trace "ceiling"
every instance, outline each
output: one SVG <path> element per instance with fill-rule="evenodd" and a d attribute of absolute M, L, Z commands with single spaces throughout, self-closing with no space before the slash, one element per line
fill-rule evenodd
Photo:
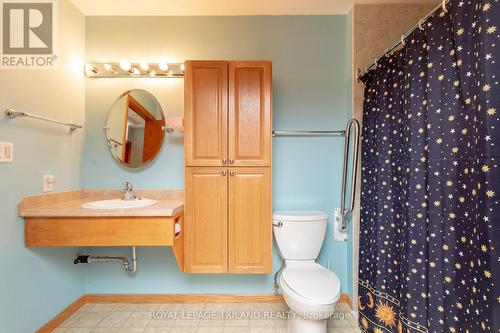
<path fill-rule="evenodd" d="M 420 4 L 427 3 L 436 3 L 438 0 L 139 0 L 71 0 L 76 7 L 85 15 L 126 15 L 139 16 L 146 15 L 151 16 L 156 15 L 161 16 L 165 15 L 180 16 L 213 15 L 321 15 L 346 14 L 354 3 L 416 3 Z"/>

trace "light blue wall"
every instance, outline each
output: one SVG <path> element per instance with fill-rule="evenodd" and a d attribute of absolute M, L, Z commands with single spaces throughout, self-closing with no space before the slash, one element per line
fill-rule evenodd
<path fill-rule="evenodd" d="M 88 17 L 86 32 L 86 61 L 108 61 L 126 58 L 132 61 L 146 60 L 157 61 L 163 57 L 177 61 L 188 59 L 268 59 L 273 61 L 274 125 L 276 129 L 307 129 L 318 130 L 343 129 L 350 114 L 350 86 L 345 82 L 350 70 L 348 64 L 346 16 L 263 16 L 255 17 Z M 169 116 L 182 114 L 182 80 L 86 79 L 86 136 L 82 167 L 84 187 L 116 188 L 123 180 L 128 180 L 138 187 L 155 188 L 183 188 L 183 154 L 182 137 L 170 136 L 160 156 L 151 166 L 139 171 L 125 170 L 115 163 L 107 150 L 102 130 L 108 109 L 118 95 L 125 90 L 135 88 L 146 88 L 159 98 Z M 281 138 L 274 138 L 273 152 L 273 205 L 275 210 L 324 210 L 332 218 L 333 208 L 339 205 L 343 140 L 339 138 Z M 179 273 L 170 248 L 139 248 L 139 272 L 134 276 L 127 276 L 118 265 L 88 265 L 85 291 L 90 293 L 271 293 L 272 275 L 255 276 L 231 275 L 188 275 Z M 330 223 L 326 241 L 319 262 L 332 268 L 340 277 L 345 292 L 349 285 L 347 267 L 350 256 L 347 251 L 347 243 L 333 242 L 333 228 Z M 90 249 L 93 254 L 128 254 L 127 249 Z M 275 250 L 274 269 L 278 268 L 280 263 Z"/>
<path fill-rule="evenodd" d="M 348 111 L 349 109 L 352 115 L 353 109 L 353 98 L 352 94 L 353 80 L 352 72 L 353 66 L 353 8 L 348 13 L 346 22 L 347 30 L 346 32 L 347 38 L 346 50 L 347 54 L 347 66 L 348 70 L 346 74 L 346 84 L 349 88 Z M 354 278 L 353 273 L 353 223 L 354 222 L 350 221 L 350 227 L 348 232 L 347 251 L 348 254 L 347 259 L 347 281 L 349 281 L 347 288 L 347 292 L 351 297 L 354 295 L 353 290 L 353 284 L 352 282 Z M 352 183 L 349 183 L 349 186 L 352 186 Z M 352 163 L 352 159 L 350 162 Z"/>
<path fill-rule="evenodd" d="M 84 293 L 84 269 L 73 265 L 72 260 L 78 250 L 71 248 L 24 248 L 24 221 L 17 216 L 17 205 L 22 197 L 41 193 L 42 175 L 51 170 L 55 176 L 55 190 L 60 191 L 81 187 L 80 170 L 83 142 L 83 132 L 79 131 L 70 136 L 67 129 L 25 119 L 7 120 L 2 111 L 8 107 L 15 107 L 19 110 L 80 123 L 84 121 L 84 79 L 81 69 L 83 64 L 85 24 L 84 16 L 67 1 L 59 1 L 59 28 L 57 32 L 60 46 L 57 53 L 59 64 L 57 69 L 28 70 L 20 69 L 6 70 L 0 68 L 0 111 L 0 141 L 14 142 L 14 164 L 0 163 L 0 332 L 32 333 Z"/>

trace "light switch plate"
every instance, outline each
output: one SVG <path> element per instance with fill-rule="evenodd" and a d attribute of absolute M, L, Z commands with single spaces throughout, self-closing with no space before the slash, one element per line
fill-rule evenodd
<path fill-rule="evenodd" d="M 339 229 L 341 222 L 340 213 L 340 209 L 335 207 L 334 212 L 334 240 L 336 241 L 340 241 L 344 242 L 347 241 L 347 231 L 349 230 L 342 231 Z"/>
<path fill-rule="evenodd" d="M 52 192 L 54 189 L 54 182 L 55 180 L 54 175 L 50 174 L 48 175 L 43 175 L 43 192 Z"/>
<path fill-rule="evenodd" d="M 5 142 L 0 142 L 0 162 L 5 163 L 12 163 L 13 161 L 13 143 Z"/>

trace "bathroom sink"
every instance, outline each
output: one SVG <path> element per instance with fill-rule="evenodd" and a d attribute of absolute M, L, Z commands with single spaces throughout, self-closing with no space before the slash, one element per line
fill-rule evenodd
<path fill-rule="evenodd" d="M 153 205 L 157 203 L 157 201 L 150 199 L 120 200 L 122 199 L 113 199 L 111 200 L 105 200 L 89 202 L 82 205 L 82 208 L 91 209 L 127 209 L 143 207 L 149 206 Z"/>

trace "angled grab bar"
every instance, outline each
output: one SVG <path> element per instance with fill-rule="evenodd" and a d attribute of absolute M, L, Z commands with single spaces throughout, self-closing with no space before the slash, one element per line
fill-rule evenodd
<path fill-rule="evenodd" d="M 359 161 L 360 131 L 360 124 L 356 119 L 352 119 L 347 123 L 344 150 L 344 159 L 342 183 L 340 217 L 341 221 L 339 228 L 340 231 L 346 231 L 348 227 L 348 223 L 354 209 L 355 201 L 354 203 L 357 178 L 357 173 Z M 354 152 L 351 173 L 351 186 L 349 207 L 346 211 L 346 192 L 348 172 L 349 159 L 351 135 L 352 128 L 354 131 L 354 141 L 353 146 Z"/>

